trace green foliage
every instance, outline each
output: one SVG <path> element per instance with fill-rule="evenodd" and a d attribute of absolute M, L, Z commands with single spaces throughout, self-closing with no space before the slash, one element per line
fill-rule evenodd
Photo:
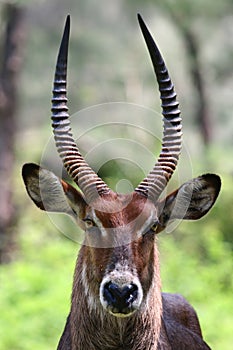
<path fill-rule="evenodd" d="M 232 275 L 232 253 L 228 244 L 226 246 L 222 240 L 221 233 L 216 230 L 209 224 L 202 224 L 202 232 L 199 227 L 195 228 L 195 223 L 188 226 L 182 224 L 179 232 L 172 236 L 162 238 L 161 257 L 161 263 L 163 286 L 163 291 L 175 292 L 184 295 L 187 299 L 194 307 L 198 314 L 202 328 L 204 337 L 209 345 L 214 349 L 218 349 L 231 350 L 233 340 L 232 331 L 232 313 L 228 311 L 233 308 L 232 295 L 233 282 Z M 182 239 L 182 231 L 185 227 L 187 241 Z M 200 240 L 197 245 L 198 238 L 192 236 L 197 235 Z M 189 239 L 189 244 L 186 243 Z"/>
<path fill-rule="evenodd" d="M 40 350 L 44 349 L 55 349 L 64 326 L 69 307 L 69 298 L 71 290 L 72 274 L 76 247 L 69 241 L 61 237 L 57 238 L 55 234 L 46 235 L 46 229 L 42 224 L 38 232 L 33 226 L 33 231 L 26 225 L 27 235 L 21 237 L 22 254 L 22 258 L 11 265 L 7 266 L 1 266 L 1 303 L 2 301 L 0 324 L 0 335 L 1 349 L 24 350 L 36 349 Z M 27 233 L 31 231 L 31 235 Z"/>

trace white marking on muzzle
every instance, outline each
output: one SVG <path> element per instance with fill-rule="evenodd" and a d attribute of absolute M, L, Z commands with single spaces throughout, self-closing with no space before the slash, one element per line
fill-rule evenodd
<path fill-rule="evenodd" d="M 100 297 L 100 301 L 104 309 L 109 311 L 108 304 L 104 297 L 104 287 L 110 282 L 115 284 L 121 289 L 122 289 L 126 286 L 132 284 L 136 285 L 138 289 L 137 292 L 137 298 L 133 301 L 132 305 L 132 309 L 133 309 L 132 313 L 140 308 L 143 298 L 143 292 L 141 284 L 136 272 L 135 271 L 131 273 L 130 269 L 125 264 L 123 265 L 119 263 L 117 263 L 114 270 L 109 273 L 106 274 L 101 283 L 99 293 Z M 114 316 L 122 317 L 126 317 L 130 315 L 131 314 L 123 315 L 125 314 L 114 313 Z"/>

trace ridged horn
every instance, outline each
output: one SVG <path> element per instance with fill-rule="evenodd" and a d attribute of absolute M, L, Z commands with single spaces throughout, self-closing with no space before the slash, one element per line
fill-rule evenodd
<path fill-rule="evenodd" d="M 66 169 L 68 173 L 84 194 L 87 201 L 89 202 L 99 195 L 105 194 L 110 192 L 110 190 L 107 186 L 90 167 L 86 162 L 80 153 L 76 143 L 74 140 L 71 129 L 67 104 L 67 91 L 66 87 L 67 83 L 67 64 L 70 28 L 70 16 L 67 16 L 63 35 L 57 59 L 54 82 L 52 104 L 52 124 L 56 147 Z"/>
<path fill-rule="evenodd" d="M 152 62 L 157 81 L 159 86 L 162 111 L 163 117 L 163 129 L 162 150 L 154 167 L 143 181 L 138 186 L 135 191 L 155 201 L 160 195 L 166 186 L 176 168 L 181 149 L 182 127 L 181 122 L 180 111 L 178 107 L 179 104 L 176 99 L 176 94 L 164 61 L 159 50 L 145 24 L 141 16 L 138 15 L 139 24 L 147 46 Z"/>

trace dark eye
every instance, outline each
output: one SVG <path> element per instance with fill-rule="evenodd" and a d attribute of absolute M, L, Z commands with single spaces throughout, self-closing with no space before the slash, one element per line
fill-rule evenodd
<path fill-rule="evenodd" d="M 84 221 L 86 229 L 91 229 L 91 228 L 96 226 L 94 221 L 93 220 L 89 218 L 86 218 L 82 221 Z"/>
<path fill-rule="evenodd" d="M 144 233 L 144 235 L 148 234 L 152 234 L 156 233 L 156 230 L 159 223 L 159 221 L 156 221 L 149 227 L 148 228 Z"/>
<path fill-rule="evenodd" d="M 154 232 L 155 234 L 156 232 L 156 230 L 159 223 L 157 220 L 150 228 L 150 231 Z"/>

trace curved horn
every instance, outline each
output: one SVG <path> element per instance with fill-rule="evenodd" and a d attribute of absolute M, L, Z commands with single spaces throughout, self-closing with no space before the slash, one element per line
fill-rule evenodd
<path fill-rule="evenodd" d="M 152 170 L 148 175 L 138 186 L 135 191 L 154 200 L 156 200 L 162 192 L 166 186 L 176 168 L 181 148 L 182 127 L 181 122 L 180 111 L 178 108 L 178 103 L 176 100 L 176 94 L 163 59 L 152 37 L 140 15 L 138 15 L 139 24 L 148 48 L 156 76 L 161 94 L 160 96 L 163 116 L 163 130 L 162 149 L 157 162 Z"/>
<path fill-rule="evenodd" d="M 88 165 L 80 153 L 75 141 L 74 141 L 71 129 L 67 104 L 67 97 L 66 84 L 68 48 L 69 43 L 70 23 L 70 16 L 67 16 L 65 27 L 58 55 L 56 66 L 52 102 L 52 125 L 57 149 L 60 156 L 67 171 L 71 177 L 80 188 L 88 201 L 90 201 L 99 194 L 100 195 L 111 192 L 107 186 Z"/>

